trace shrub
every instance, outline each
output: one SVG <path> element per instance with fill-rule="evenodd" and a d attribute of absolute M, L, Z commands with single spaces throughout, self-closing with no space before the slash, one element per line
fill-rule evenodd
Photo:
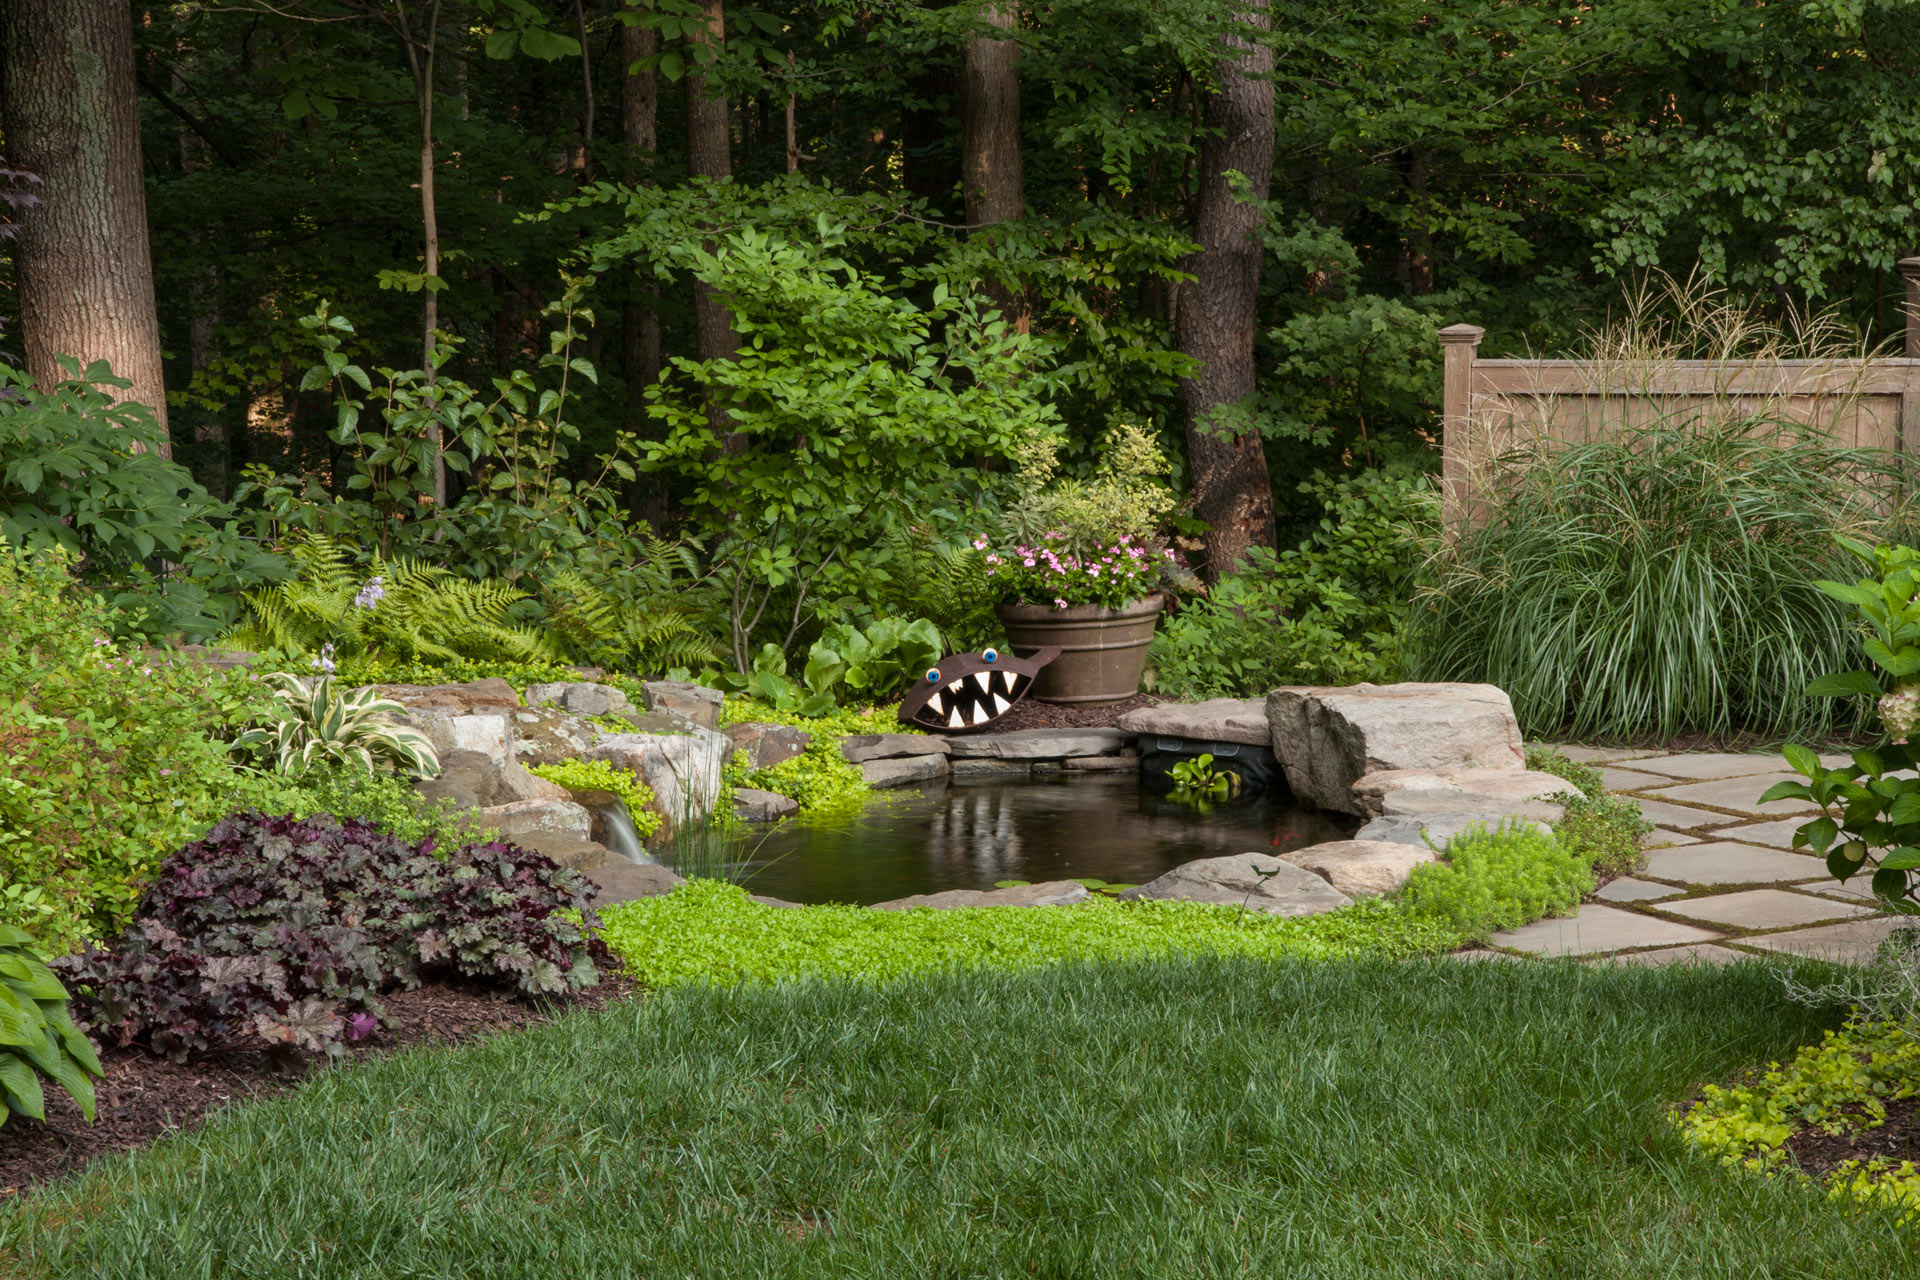
<path fill-rule="evenodd" d="M 380 764 L 391 766 L 412 776 L 433 777 L 439 773 L 438 755 L 427 736 L 417 730 L 388 722 L 384 717 L 405 713 L 401 703 L 377 696 L 370 688 L 337 692 L 330 673 L 308 678 L 274 672 L 263 679 L 274 689 L 274 700 L 267 710 L 266 725 L 249 730 L 234 741 L 235 750 L 260 752 L 280 773 L 299 776 L 322 762 L 356 766 L 371 776 Z"/>
<path fill-rule="evenodd" d="M 0 924 L 0 1125 L 13 1114 L 44 1120 L 43 1077 L 65 1087 L 89 1122 L 95 1113 L 92 1080 L 104 1075 L 92 1044 L 70 1018 L 67 990 L 26 944 L 30 941 L 24 931 Z"/>
<path fill-rule="evenodd" d="M 336 1052 L 342 1041 L 365 1037 L 383 1017 L 378 992 L 395 984 L 411 987 L 431 973 L 511 984 L 528 993 L 555 993 L 589 986 L 598 980 L 580 915 L 589 903 L 586 882 L 543 856 L 502 843 L 464 845 L 448 853 L 407 843 L 366 824 L 318 816 L 305 820 L 248 813 L 230 818 L 167 861 L 130 927 L 112 946 L 61 960 L 97 1029 L 179 1060 L 263 1044 Z"/>
<path fill-rule="evenodd" d="M 1620 439 L 1569 446 L 1511 474 L 1482 526 L 1464 532 L 1435 564 L 1433 588 L 1415 614 L 1411 663 L 1416 679 L 1488 681 L 1508 691 L 1524 731 L 1586 739 L 1665 739 L 1684 732 L 1825 736 L 1861 725 L 1854 710 L 1803 695 L 1811 679 L 1847 666 L 1855 643 L 1846 611 L 1813 585 L 1841 567 L 1833 534 L 1877 524 L 1874 506 L 1891 493 L 1896 461 L 1871 450 L 1842 448 L 1809 427 L 1772 417 L 1717 418 L 1699 414 L 1621 429 Z"/>
<path fill-rule="evenodd" d="M 1655 825 L 1643 818 L 1638 801 L 1607 793 L 1599 770 L 1573 761 L 1561 753 L 1540 747 L 1529 747 L 1525 765 L 1531 770 L 1553 774 L 1568 780 L 1574 789 L 1557 797 L 1566 813 L 1554 830 L 1563 846 L 1586 862 L 1602 880 L 1634 874 L 1645 866 L 1641 840 Z"/>
<path fill-rule="evenodd" d="M 1424 478 L 1376 470 L 1336 480 L 1323 475 L 1299 486 L 1317 502 L 1318 523 L 1295 548 L 1276 554 L 1255 548 L 1236 570 L 1162 622 L 1151 651 L 1156 690 L 1181 697 L 1255 696 L 1283 684 L 1346 684 L 1397 679 L 1406 616 L 1433 515 L 1434 497 Z"/>
<path fill-rule="evenodd" d="M 1446 846 L 1445 861 L 1416 867 L 1406 883 L 1402 899 L 1414 913 L 1444 921 L 1462 937 L 1483 940 L 1495 930 L 1514 928 L 1546 915 L 1571 913 L 1595 884 L 1587 863 L 1564 847 L 1554 835 L 1530 824 L 1510 821 L 1494 829 L 1474 828 L 1454 837 Z"/>
<path fill-rule="evenodd" d="M 643 840 L 657 833 L 664 819 L 654 808 L 655 792 L 631 771 L 617 767 L 604 760 L 569 759 L 558 763 L 529 766 L 529 771 L 570 790 L 604 790 L 618 795 L 625 806 L 638 836 Z"/>

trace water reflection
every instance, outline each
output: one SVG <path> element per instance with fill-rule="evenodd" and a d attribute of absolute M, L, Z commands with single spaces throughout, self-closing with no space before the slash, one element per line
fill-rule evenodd
<path fill-rule="evenodd" d="M 1296 809 L 1286 799 L 1262 796 L 1218 805 L 1208 814 L 1141 791 L 1132 778 L 987 782 L 876 796 L 860 815 L 832 820 L 800 820 L 742 838 L 732 860 L 747 863 L 751 890 L 796 902 L 870 902 L 955 888 L 991 888 L 996 881 L 1094 877 L 1139 884 L 1191 859 L 1251 851 L 1276 852 L 1349 836 L 1357 823 L 1339 816 Z"/>

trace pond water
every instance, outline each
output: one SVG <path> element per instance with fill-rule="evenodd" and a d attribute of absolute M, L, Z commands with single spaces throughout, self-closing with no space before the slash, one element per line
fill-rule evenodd
<path fill-rule="evenodd" d="M 750 891 L 800 903 L 870 903 L 951 889 L 991 889 L 997 881 L 1097 878 L 1111 882 L 1144 883 L 1191 859 L 1254 851 L 1278 852 L 1351 836 L 1359 821 L 1294 807 L 1289 797 L 1261 794 L 1215 805 L 1207 813 L 1143 790 L 1134 777 L 1110 779 L 1065 778 L 963 783 L 928 790 L 879 793 L 857 814 L 828 818 L 806 817 L 734 837 L 723 849 L 681 850 L 681 863 L 722 858 Z M 671 847 L 660 860 L 675 865 Z"/>

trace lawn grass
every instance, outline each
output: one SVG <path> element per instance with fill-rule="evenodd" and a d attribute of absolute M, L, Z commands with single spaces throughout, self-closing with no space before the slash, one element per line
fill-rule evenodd
<path fill-rule="evenodd" d="M 107 1162 L 0 1215 L 0 1274 L 28 1277 L 675 1277 L 1435 1277 L 1886 1277 L 1911 1266 L 1916 1241 L 1884 1215 L 1847 1213 L 1804 1184 L 1733 1173 L 1690 1153 L 1664 1113 L 1698 1084 L 1785 1054 L 1829 1024 L 1785 999 L 1772 971 L 1374 960 L 1308 963 L 1194 956 L 1150 962 L 955 973 L 888 984 L 692 985 L 458 1051 L 430 1050 L 323 1076 L 290 1098 L 231 1111 L 206 1130 Z"/>

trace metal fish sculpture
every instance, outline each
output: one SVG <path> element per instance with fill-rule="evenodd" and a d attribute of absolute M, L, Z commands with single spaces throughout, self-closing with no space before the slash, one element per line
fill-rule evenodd
<path fill-rule="evenodd" d="M 903 699 L 898 717 L 921 727 L 944 732 L 964 732 L 989 727 L 1030 691 L 1040 670 L 1060 655 L 1062 649 L 1052 645 L 1023 658 L 991 648 L 979 652 L 949 655 L 927 670 Z"/>

